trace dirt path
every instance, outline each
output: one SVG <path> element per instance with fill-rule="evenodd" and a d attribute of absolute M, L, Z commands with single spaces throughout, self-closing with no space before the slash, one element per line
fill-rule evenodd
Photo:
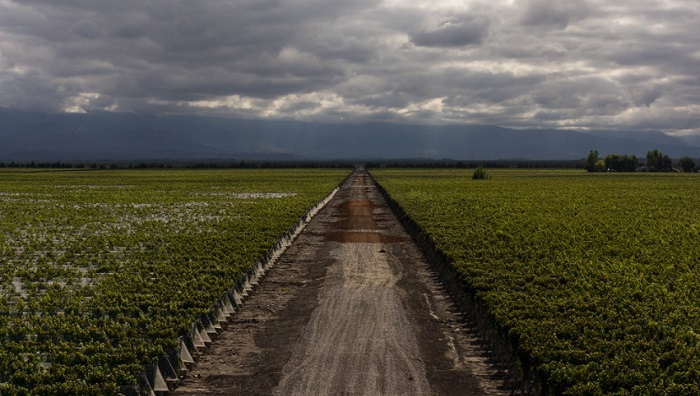
<path fill-rule="evenodd" d="M 489 353 L 473 335 L 473 328 L 458 315 L 419 251 L 402 228 L 364 172 L 357 172 L 329 204 L 310 222 L 230 324 L 174 394 L 179 395 L 327 395 L 331 394 L 398 395 L 510 395 L 504 384 L 505 375 L 489 359 Z"/>

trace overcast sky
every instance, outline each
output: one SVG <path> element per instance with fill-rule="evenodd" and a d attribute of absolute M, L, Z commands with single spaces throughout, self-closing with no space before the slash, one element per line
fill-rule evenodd
<path fill-rule="evenodd" d="M 0 106 L 33 110 L 79 112 L 97 110 L 156 113 L 229 114 L 238 116 L 345 122 L 376 120 L 427 123 L 495 124 L 511 127 L 620 128 L 658 129 L 674 133 L 700 132 L 700 0 L 476 0 L 226 0 L 0 0 Z"/>

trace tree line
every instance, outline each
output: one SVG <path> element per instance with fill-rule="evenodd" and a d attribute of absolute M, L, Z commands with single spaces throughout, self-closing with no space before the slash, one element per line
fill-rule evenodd
<path fill-rule="evenodd" d="M 656 149 L 647 152 L 644 163 L 642 163 L 636 156 L 632 155 L 608 154 L 605 158 L 600 158 L 598 151 L 591 150 L 588 155 L 585 161 L 585 169 L 589 172 L 602 172 L 606 171 L 621 172 L 634 172 L 638 171 L 659 172 L 670 172 L 674 171 L 693 172 L 698 171 L 698 167 L 693 159 L 687 156 L 682 157 L 677 164 L 678 168 L 674 168 L 674 164 L 672 158 Z"/>
<path fill-rule="evenodd" d="M 345 168 L 353 168 L 356 164 L 351 161 L 326 161 L 322 160 L 316 161 L 308 160 L 269 161 L 265 160 L 234 161 L 213 161 L 188 162 L 184 161 L 152 161 L 130 162 L 126 161 L 112 162 L 81 162 L 77 161 L 71 162 L 14 162 L 0 162 L 0 168 L 25 168 L 48 169 L 89 169 L 94 170 L 117 169 L 236 169 L 293 168 L 326 168 L 330 169 Z"/>

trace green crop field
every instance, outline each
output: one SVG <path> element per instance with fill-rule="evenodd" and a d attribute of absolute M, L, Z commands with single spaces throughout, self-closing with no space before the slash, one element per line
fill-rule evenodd
<path fill-rule="evenodd" d="M 240 275 L 274 244 L 308 209 L 332 191 L 350 170 L 210 170 L 56 171 L 0 170 L 0 394 L 112 394 L 119 391 L 119 385 L 134 384 L 138 373 L 167 349 L 177 345 L 178 337 L 230 287 Z"/>
<path fill-rule="evenodd" d="M 503 335 L 516 344 L 522 362 L 532 368 L 547 393 L 578 395 L 615 394 L 660 395 L 700 395 L 700 176 L 693 174 L 591 174 L 581 171 L 488 171 L 491 180 L 472 180 L 472 170 L 375 170 L 373 176 L 410 217 L 429 235 L 433 243 L 447 256 L 460 275 L 464 288 L 486 307 Z"/>

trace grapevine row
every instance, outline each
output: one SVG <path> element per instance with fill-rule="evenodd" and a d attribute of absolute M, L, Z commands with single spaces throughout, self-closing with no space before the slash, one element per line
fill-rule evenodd
<path fill-rule="evenodd" d="M 591 174 L 573 171 L 490 171 L 491 180 L 472 180 L 469 171 L 445 170 L 375 170 L 373 176 L 427 236 L 432 244 L 453 267 L 463 290 L 485 307 L 502 337 L 510 341 L 523 367 L 528 369 L 541 394 L 593 395 L 600 394 L 700 394 L 700 243 L 700 198 L 697 194 L 698 175 L 665 174 Z"/>
<path fill-rule="evenodd" d="M 192 332 L 192 321 L 211 314 L 211 304 L 219 299 L 288 229 L 347 175 L 347 171 L 296 170 L 176 171 L 27 172 L 5 170 L 0 175 L 0 395 L 45 394 L 117 394 L 124 385 L 135 385 L 145 366 L 157 364 L 163 355 L 179 347 L 178 338 Z"/>

